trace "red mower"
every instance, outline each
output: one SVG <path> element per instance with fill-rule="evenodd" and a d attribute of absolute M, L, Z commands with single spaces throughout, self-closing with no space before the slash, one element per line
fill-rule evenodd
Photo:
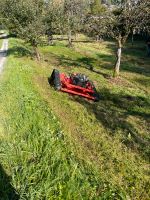
<path fill-rule="evenodd" d="M 93 82 L 88 79 L 88 77 L 83 74 L 77 73 L 79 74 L 72 74 L 69 76 L 65 75 L 64 73 L 60 73 L 58 70 L 54 69 L 52 73 L 50 78 L 49 79 L 49 83 L 54 86 L 54 87 L 56 90 L 68 93 L 75 95 L 78 95 L 95 101 L 99 101 L 99 94 L 98 94 L 94 85 Z"/>

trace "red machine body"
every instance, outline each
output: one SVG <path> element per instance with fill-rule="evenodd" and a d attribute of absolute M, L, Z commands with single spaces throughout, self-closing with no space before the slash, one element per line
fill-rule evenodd
<path fill-rule="evenodd" d="M 54 85 L 55 89 L 64 92 L 69 93 L 75 95 L 81 96 L 92 100 L 97 101 L 99 100 L 99 96 L 94 85 L 91 81 L 89 81 L 85 75 L 77 74 L 71 74 L 71 76 L 67 76 L 67 75 L 63 73 L 59 73 L 59 71 L 55 69 L 54 69 L 52 74 L 49 80 L 50 84 Z M 80 76 L 84 76 L 86 80 L 81 83 L 77 82 L 79 78 L 77 77 Z M 75 79 L 77 80 L 75 83 Z"/>

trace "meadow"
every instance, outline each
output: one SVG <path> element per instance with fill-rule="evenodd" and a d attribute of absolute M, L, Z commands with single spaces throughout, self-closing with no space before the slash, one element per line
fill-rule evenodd
<path fill-rule="evenodd" d="M 123 51 L 120 76 L 116 79 L 112 78 L 112 71 L 115 60 L 115 44 L 111 41 L 105 41 L 100 43 L 92 42 L 85 43 L 84 41 L 74 44 L 72 49 L 68 48 L 65 42 L 56 41 L 52 46 L 44 46 L 40 47 L 42 58 L 41 62 L 35 61 L 32 57 L 32 52 L 30 47 L 20 40 L 13 38 L 9 40 L 10 44 L 8 54 L 8 60 L 6 64 L 4 72 L 0 76 L 0 191 L 3 200 L 6 200 L 11 198 L 16 199 L 124 199 L 133 199 L 148 200 L 150 197 L 149 189 L 150 185 L 149 177 L 150 139 L 150 130 L 149 126 L 150 112 L 150 60 L 146 55 L 145 46 L 144 42 L 140 41 L 135 42 L 133 46 L 129 41 Z M 71 73 L 78 72 L 86 74 L 92 80 L 93 80 L 100 95 L 100 101 L 95 103 L 82 98 L 55 91 L 48 83 L 48 78 L 51 74 L 54 68 L 58 69 L 62 72 Z"/>

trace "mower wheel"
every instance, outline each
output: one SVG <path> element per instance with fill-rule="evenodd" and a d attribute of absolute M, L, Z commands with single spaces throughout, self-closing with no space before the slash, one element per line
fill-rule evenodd
<path fill-rule="evenodd" d="M 94 92 L 93 97 L 95 97 L 95 100 L 93 101 L 98 102 L 100 100 L 100 96 L 95 87 L 93 83 L 93 82 L 90 83 L 94 86 L 93 87 Z"/>
<path fill-rule="evenodd" d="M 52 73 L 50 78 L 49 79 L 49 83 L 52 85 L 54 85 L 54 87 L 56 90 L 60 90 L 61 88 L 61 84 L 59 71 L 55 69 L 54 69 Z"/>
<path fill-rule="evenodd" d="M 100 100 L 100 96 L 98 92 L 96 90 L 93 96 L 95 97 L 95 100 L 93 101 L 98 102 Z"/>

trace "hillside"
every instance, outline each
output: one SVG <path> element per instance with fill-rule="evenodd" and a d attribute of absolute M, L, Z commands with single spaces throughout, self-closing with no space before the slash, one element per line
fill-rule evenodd
<path fill-rule="evenodd" d="M 121 67 L 121 76 L 115 79 L 111 78 L 114 59 L 115 46 L 113 42 L 91 43 L 74 43 L 74 47 L 71 49 L 66 46 L 65 42 L 57 42 L 52 46 L 39 47 L 43 58 L 40 63 L 31 58 L 31 53 L 30 46 L 25 45 L 23 41 L 14 38 L 10 40 L 7 63 L 0 81 L 0 151 L 1 167 L 0 174 L 1 178 L 0 183 L 0 190 L 3 199 L 9 199 L 10 196 L 14 195 L 14 199 L 104 199 L 133 199 L 148 200 L 150 196 L 149 189 L 150 184 L 149 177 L 150 130 L 149 126 L 150 108 L 150 60 L 145 55 L 145 47 L 143 42 L 136 42 L 133 47 L 129 42 L 124 49 Z M 86 74 L 90 79 L 94 81 L 100 95 L 100 101 L 96 103 L 82 98 L 55 91 L 48 83 L 48 78 L 51 74 L 54 67 L 63 72 L 69 73 L 78 72 Z M 12 179 L 6 178 L 6 172 Z"/>

